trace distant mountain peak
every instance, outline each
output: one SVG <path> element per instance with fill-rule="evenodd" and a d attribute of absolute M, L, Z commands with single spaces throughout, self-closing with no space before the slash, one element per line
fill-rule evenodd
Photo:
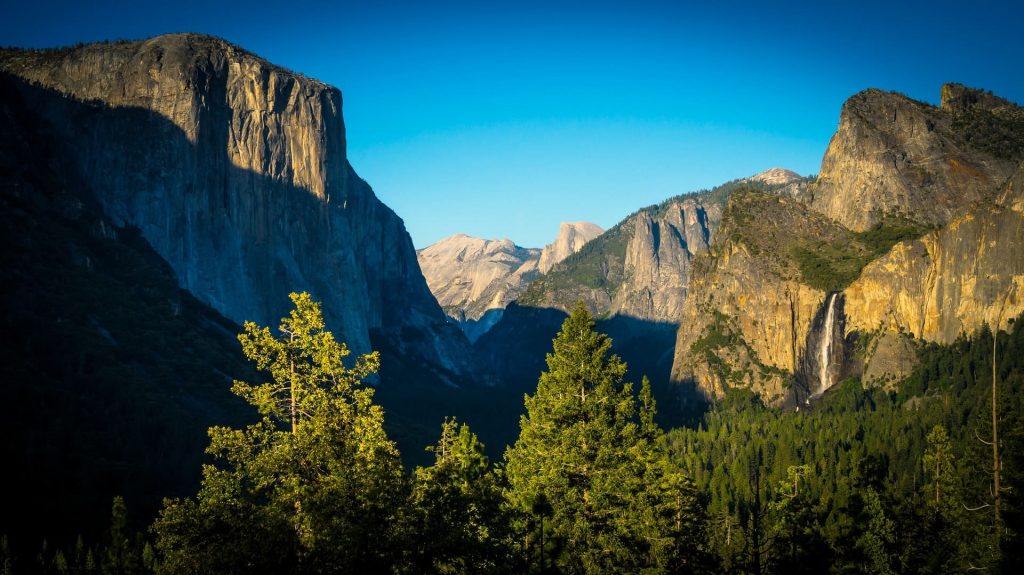
<path fill-rule="evenodd" d="M 506 305 L 524 291 L 533 279 L 570 255 L 578 251 L 589 241 L 604 232 L 601 227 L 588 222 L 562 222 L 557 238 L 543 249 L 519 247 L 509 239 L 487 240 L 460 233 L 449 236 L 417 252 L 420 268 L 434 296 L 448 315 L 458 322 L 472 342 L 489 329 L 501 316 Z"/>
<path fill-rule="evenodd" d="M 538 265 L 540 271 L 545 274 L 556 264 L 580 250 L 586 243 L 602 234 L 604 230 L 594 223 L 582 222 L 561 222 L 558 235 L 554 242 L 544 247 Z"/>
<path fill-rule="evenodd" d="M 771 185 L 788 184 L 799 181 L 804 178 L 797 173 L 784 168 L 774 167 L 747 178 L 746 181 L 756 181 Z"/>

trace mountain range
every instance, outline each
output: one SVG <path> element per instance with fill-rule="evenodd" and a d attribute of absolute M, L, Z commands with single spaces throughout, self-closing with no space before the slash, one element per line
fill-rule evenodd
<path fill-rule="evenodd" d="M 586 243 L 604 232 L 599 226 L 588 222 L 561 223 L 556 240 L 542 249 L 518 247 L 510 240 L 485 240 L 461 234 L 453 235 L 416 252 L 419 265 L 433 294 L 446 313 L 462 327 L 470 341 L 474 342 L 497 322 L 508 303 L 520 295 L 531 281 L 583 247 Z"/>
<path fill-rule="evenodd" d="M 380 350 L 383 368 L 374 383 L 400 443 L 421 448 L 441 415 L 467 415 L 492 450 L 499 450 L 513 437 L 524 391 L 532 391 L 554 336 L 569 310 L 582 300 L 629 366 L 632 379 L 650 376 L 664 422 L 692 423 L 710 404 L 743 392 L 770 406 L 811 408 L 847 377 L 889 389 L 911 373 L 927 343 L 950 343 L 987 326 L 1005 327 L 1024 311 L 1024 108 L 987 92 L 952 83 L 942 87 L 938 107 L 872 88 L 847 100 L 817 176 L 802 177 L 781 167 L 639 208 L 606 231 L 586 222 L 562 223 L 555 241 L 542 249 L 456 234 L 416 253 L 400 217 L 378 200 L 348 161 L 340 90 L 280 67 L 223 40 L 194 34 L 173 34 L 142 41 L 93 44 L 53 50 L 0 49 L 0 195 L 5 245 L 1 254 L 2 389 L 18 409 L 2 422 L 3 459 L 26 471 L 5 498 L 0 533 L 14 526 L 31 533 L 40 517 L 101 517 L 113 494 L 123 493 L 151 514 L 163 496 L 194 493 L 206 427 L 247 421 L 230 383 L 253 375 L 233 338 L 245 320 L 272 326 L 288 311 L 288 292 L 307 291 L 322 303 L 328 327 L 356 353 Z"/>

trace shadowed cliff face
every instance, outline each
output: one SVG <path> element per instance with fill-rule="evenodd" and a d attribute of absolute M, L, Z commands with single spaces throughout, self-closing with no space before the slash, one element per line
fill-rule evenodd
<path fill-rule="evenodd" d="M 276 67 L 221 40 L 193 35 L 171 35 L 140 42 L 94 45 L 59 51 L 26 52 L 6 50 L 0 53 L 0 69 L 29 82 L 20 86 L 35 112 L 50 122 L 64 143 L 66 160 L 74 163 L 106 213 L 118 225 L 133 225 L 172 267 L 182 286 L 231 319 L 273 325 L 287 312 L 288 292 L 307 290 L 323 303 L 329 326 L 358 353 L 383 345 L 432 364 L 435 377 L 451 380 L 474 370 L 464 336 L 449 324 L 428 291 L 402 221 L 373 195 L 347 162 L 339 90 Z M 397 344 L 411 330 L 415 343 Z"/>
<path fill-rule="evenodd" d="M 25 96 L 39 96 L 0 72 L 0 397 L 8 407 L 0 421 L 0 460 L 15 473 L 5 473 L 5 489 L 0 492 L 0 533 L 10 533 L 13 546 L 29 544 L 33 550 L 39 540 L 72 541 L 78 533 L 91 540 L 107 526 L 112 496 L 123 495 L 134 517 L 153 517 L 165 497 L 178 497 L 196 493 L 210 425 L 242 425 L 253 418 L 252 409 L 230 391 L 232 380 L 254 377 L 235 336 L 241 328 L 180 288 L 172 270 L 133 227 L 117 227 L 106 218 L 56 139 L 57 134 L 27 109 Z"/>

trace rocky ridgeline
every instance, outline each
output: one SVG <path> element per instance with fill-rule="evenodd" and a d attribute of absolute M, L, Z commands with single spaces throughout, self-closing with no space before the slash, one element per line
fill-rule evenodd
<path fill-rule="evenodd" d="M 0 71 L 15 78 L 25 99 L 65 145 L 59 156 L 76 167 L 106 213 L 116 225 L 135 227 L 173 269 L 183 287 L 231 319 L 275 325 L 288 308 L 288 292 L 305 290 L 321 301 L 330 327 L 358 353 L 375 348 L 395 349 L 404 358 L 417 358 L 443 379 L 475 371 L 465 338 L 446 320 L 419 273 L 413 246 L 401 219 L 377 199 L 347 161 L 341 94 L 337 89 L 283 69 L 217 38 L 177 33 L 144 41 L 86 45 L 68 49 L 37 51 L 4 50 L 0 55 Z"/>
<path fill-rule="evenodd" d="M 726 199 L 733 190 L 749 187 L 771 191 L 776 194 L 793 195 L 806 186 L 806 179 L 788 170 L 774 168 L 751 177 L 726 183 L 711 190 L 681 195 L 654 206 L 642 209 L 629 216 L 578 253 L 553 268 L 549 274 L 533 283 L 518 301 L 523 305 L 569 311 L 578 299 L 585 302 L 597 316 L 624 316 L 647 322 L 678 325 L 689 290 L 693 258 L 706 252 L 712 244 L 721 221 Z"/>
<path fill-rule="evenodd" d="M 937 108 L 896 93 L 870 89 L 851 97 L 843 106 L 838 127 L 823 158 L 819 176 L 810 190 L 813 208 L 855 231 L 864 231 L 879 223 L 885 215 L 901 215 L 930 226 L 944 225 L 977 201 L 991 201 L 1024 156 L 1019 108 L 1000 98 L 955 84 L 948 84 L 942 88 L 942 104 Z"/>

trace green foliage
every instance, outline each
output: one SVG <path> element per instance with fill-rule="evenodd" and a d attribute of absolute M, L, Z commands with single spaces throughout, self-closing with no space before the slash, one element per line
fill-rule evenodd
<path fill-rule="evenodd" d="M 272 379 L 264 384 L 235 383 L 233 390 L 260 411 L 261 421 L 242 429 L 211 427 L 209 452 L 218 463 L 204 466 L 202 487 L 196 499 L 167 500 L 153 528 L 162 558 L 161 573 L 214 572 L 224 573 L 261 571 L 294 572 L 341 569 L 347 571 L 380 571 L 393 562 L 393 528 L 404 497 L 405 484 L 397 451 L 382 429 L 383 411 L 372 402 L 373 391 L 360 381 L 378 369 L 377 354 L 364 355 L 350 368 L 343 363 L 349 349 L 325 330 L 320 306 L 306 294 L 291 294 L 295 309 L 282 321 L 278 336 L 249 322 L 239 337 L 245 354 Z"/>
<path fill-rule="evenodd" d="M 870 261 L 868 257 L 854 250 L 848 245 L 823 242 L 813 242 L 793 247 L 791 253 L 801 274 L 801 282 L 826 292 L 839 291 L 856 279 L 865 265 Z"/>
<path fill-rule="evenodd" d="M 523 305 L 543 305 L 549 296 L 564 297 L 575 297 L 579 289 L 603 289 L 613 294 L 622 280 L 626 249 L 631 238 L 632 230 L 620 223 L 588 243 L 578 252 L 569 256 L 546 274 L 531 282 L 526 291 L 517 301 Z M 558 303 L 568 306 L 573 302 L 559 300 Z"/>
<path fill-rule="evenodd" d="M 991 449 L 976 438 L 990 435 L 992 332 L 985 330 L 947 346 L 924 345 L 918 369 L 893 392 L 864 388 L 853 378 L 836 385 L 814 409 L 791 412 L 763 408 L 739 393 L 715 406 L 698 429 L 675 429 L 667 437 L 676 458 L 695 480 L 699 491 L 707 500 L 713 550 L 727 569 L 743 572 L 825 572 L 830 564 L 837 572 L 856 571 L 943 573 L 964 571 L 973 566 L 994 570 L 999 556 L 1006 562 L 1021 544 L 1019 487 L 1022 476 L 1020 432 L 1024 426 L 1024 325 L 1017 319 L 1010 334 L 1000 334 L 998 350 L 1000 425 L 1005 438 L 1006 515 L 1018 518 L 1003 537 L 1001 551 L 996 551 L 992 529 L 991 496 Z M 797 482 L 802 500 L 787 501 Z M 793 556 L 804 556 L 794 567 Z"/>
<path fill-rule="evenodd" d="M 409 551 L 407 570 L 412 573 L 496 573 L 512 567 L 510 519 L 505 510 L 500 475 L 488 462 L 483 445 L 464 423 L 460 427 L 454 419 L 445 419 L 437 445 L 429 449 L 435 455 L 435 463 L 429 467 L 419 467 L 415 470 L 409 510 L 405 528 Z"/>
<path fill-rule="evenodd" d="M 1024 110 L 1018 107 L 1007 107 L 997 112 L 978 106 L 972 106 L 955 114 L 952 125 L 953 130 L 974 147 L 1000 158 L 1014 160 L 1024 157 Z"/>
<path fill-rule="evenodd" d="M 809 240 L 793 246 L 790 252 L 799 270 L 802 282 L 823 291 L 829 292 L 842 290 L 855 280 L 867 264 L 890 250 L 896 243 L 920 237 L 926 229 L 909 220 L 895 216 L 887 216 L 866 231 L 854 234 L 850 241 L 817 241 Z"/>
<path fill-rule="evenodd" d="M 863 512 L 867 520 L 867 526 L 856 542 L 856 548 L 863 552 L 866 560 L 863 566 L 865 572 L 881 575 L 894 575 L 893 562 L 895 538 L 895 526 L 892 520 L 887 516 L 886 511 L 877 492 L 869 486 L 863 493 L 864 507 Z"/>
<path fill-rule="evenodd" d="M 668 459 L 657 429 L 653 424 L 654 405 L 647 382 L 642 389 L 639 411 L 630 384 L 622 382 L 627 368 L 617 356 L 609 355 L 611 339 L 593 330 L 594 322 L 584 305 L 577 304 L 553 342 L 553 353 L 547 355 L 548 370 L 541 374 L 536 393 L 526 397 L 526 414 L 522 417 L 520 438 L 506 453 L 509 504 L 527 518 L 541 496 L 550 505 L 551 517 L 547 524 L 547 541 L 557 568 L 570 573 L 635 572 L 645 570 L 694 569 L 699 562 L 702 523 L 692 483 Z"/>
<path fill-rule="evenodd" d="M 741 337 L 735 330 L 731 329 L 729 318 L 720 311 L 716 309 L 712 310 L 713 320 L 697 340 L 691 346 L 691 352 L 695 355 L 705 355 L 721 348 L 732 347 L 740 343 Z"/>

